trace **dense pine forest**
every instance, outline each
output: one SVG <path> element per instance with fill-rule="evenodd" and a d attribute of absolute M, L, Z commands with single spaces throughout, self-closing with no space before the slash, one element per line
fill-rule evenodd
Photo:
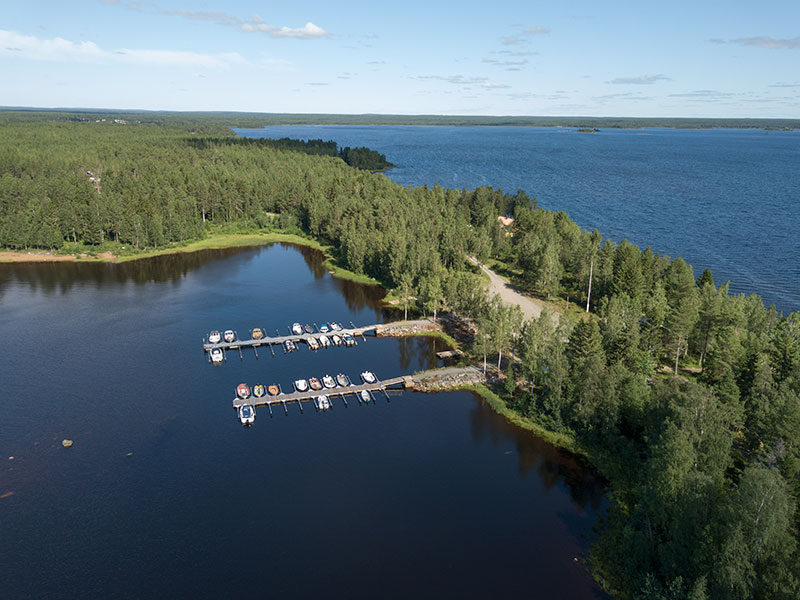
<path fill-rule="evenodd" d="M 687 263 L 580 229 L 565 213 L 542 210 L 522 191 L 511 194 L 490 188 L 455 190 L 433 187 L 405 188 L 370 170 L 384 157 L 362 148 L 344 152 L 321 143 L 255 142 L 226 135 L 218 127 L 199 124 L 116 123 L 36 117 L 0 119 L 0 247 L 58 249 L 68 243 L 145 249 L 202 237 L 213 227 L 230 231 L 277 230 L 305 234 L 333 247 L 338 262 L 353 272 L 368 274 L 394 290 L 401 302 L 431 313 L 448 311 L 475 325 L 473 353 L 494 360 L 501 400 L 523 419 L 566 438 L 608 477 L 613 503 L 592 551 L 593 572 L 611 593 L 622 598 L 673 599 L 694 598 L 800 598 L 800 564 L 797 541 L 800 489 L 800 314 L 781 315 L 754 296 L 732 295 L 706 271 L 698 276 Z M 524 323 L 519 312 L 486 295 L 465 256 L 495 261 L 533 294 L 572 303 L 572 312 L 555 321 L 548 315 Z M 514 216 L 513 225 L 500 226 L 500 215 Z"/>

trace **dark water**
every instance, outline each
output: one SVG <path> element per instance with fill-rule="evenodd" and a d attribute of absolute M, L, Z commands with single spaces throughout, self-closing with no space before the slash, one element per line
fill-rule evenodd
<path fill-rule="evenodd" d="M 673 257 L 682 256 L 694 266 L 695 276 L 710 266 L 718 284 L 730 279 L 732 292 L 756 293 L 785 313 L 800 309 L 800 245 L 797 228 L 800 221 L 800 132 L 767 132 L 759 130 L 604 130 L 596 134 L 580 134 L 571 129 L 498 127 L 399 127 L 291 126 L 237 131 L 240 135 L 253 136 L 333 139 L 343 146 L 368 146 L 380 151 L 401 168 L 389 171 L 389 178 L 404 185 L 440 184 L 452 188 L 472 188 L 485 184 L 511 192 L 522 188 L 544 208 L 566 211 L 583 229 L 597 228 L 603 235 L 617 241 L 625 238 L 633 243 Z"/>
<path fill-rule="evenodd" d="M 326 414 L 290 407 L 290 417 L 260 409 L 253 429 L 242 429 L 230 404 L 238 382 L 290 385 L 295 378 L 343 371 L 355 376 L 367 367 L 385 378 L 435 366 L 437 342 L 426 339 L 369 339 L 355 348 L 272 356 L 265 350 L 214 368 L 204 360 L 200 339 L 210 328 L 284 328 L 293 321 L 337 320 L 364 324 L 385 318 L 377 304 L 381 290 L 331 279 L 316 252 L 281 246 L 169 256 L 121 265 L 0 265 L 0 321 L 5 351 L 0 371 L 0 571 L 0 598 L 273 597 L 431 598 L 603 597 L 578 559 L 585 558 L 604 493 L 603 483 L 578 461 L 506 423 L 472 395 L 463 392 L 432 395 L 404 393 L 370 406 L 336 406 Z M 61 448 L 63 438 L 74 439 L 73 448 Z"/>

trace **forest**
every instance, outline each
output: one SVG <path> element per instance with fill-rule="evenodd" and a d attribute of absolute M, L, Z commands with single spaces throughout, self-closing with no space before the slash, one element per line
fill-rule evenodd
<path fill-rule="evenodd" d="M 274 144 L 236 141 L 213 123 L 204 128 L 194 123 L 120 123 L 17 116 L 0 121 L 0 247 L 15 249 L 60 249 L 64 244 L 113 245 L 143 249 L 203 237 L 213 226 L 243 231 L 274 230 L 302 233 L 332 246 L 337 261 L 349 270 L 370 275 L 395 292 L 402 306 L 434 314 L 447 311 L 475 326 L 472 352 L 493 363 L 500 399 L 520 417 L 567 438 L 608 478 L 611 506 L 591 553 L 592 571 L 610 593 L 619 598 L 673 599 L 736 598 L 800 598 L 800 565 L 797 542 L 800 489 L 800 313 L 780 314 L 757 296 L 734 295 L 707 270 L 698 276 L 687 263 L 580 229 L 565 213 L 543 210 L 523 191 L 508 193 L 487 186 L 467 191 L 432 187 L 405 188 L 365 168 L 352 168 L 337 151 L 312 153 L 290 142 Z M 530 293 L 573 306 L 557 323 L 547 314 L 525 323 L 519 312 L 488 296 L 465 256 L 469 254 L 507 270 Z M 514 216 L 513 225 L 500 226 L 500 215 Z"/>

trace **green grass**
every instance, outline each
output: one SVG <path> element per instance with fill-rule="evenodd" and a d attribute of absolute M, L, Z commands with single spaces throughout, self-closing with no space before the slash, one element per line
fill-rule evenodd
<path fill-rule="evenodd" d="M 477 385 L 466 385 L 455 388 L 474 392 L 486 400 L 493 410 L 515 425 L 529 431 L 553 445 L 563 448 L 568 451 L 588 458 L 587 452 L 579 446 L 574 437 L 565 433 L 555 432 L 547 429 L 510 409 L 503 400 L 486 386 L 479 384 Z"/>

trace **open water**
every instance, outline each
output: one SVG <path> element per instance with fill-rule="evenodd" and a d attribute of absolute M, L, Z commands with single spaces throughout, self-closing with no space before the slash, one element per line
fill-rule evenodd
<path fill-rule="evenodd" d="M 275 244 L 269 247 L 174 255 L 122 264 L 0 264 L 0 325 L 5 345 L 0 377 L 0 598 L 21 598 L 520 598 L 603 598 L 584 565 L 598 513 L 604 510 L 605 483 L 581 462 L 505 422 L 469 392 L 425 394 L 403 392 L 368 407 L 336 400 L 328 413 L 289 406 L 289 416 L 259 408 L 254 426 L 244 430 L 230 405 L 238 382 L 290 385 L 294 379 L 343 371 L 354 378 L 367 368 L 386 378 L 436 366 L 441 343 L 427 338 L 369 339 L 352 349 L 300 350 L 291 355 L 247 352 L 216 368 L 206 362 L 201 339 L 213 328 L 285 330 L 290 323 L 334 320 L 367 325 L 387 318 L 378 306 L 381 289 L 333 279 L 326 271 L 318 252 Z M 61 447 L 63 438 L 75 441 L 71 448 Z"/>
<path fill-rule="evenodd" d="M 712 269 L 717 285 L 729 280 L 732 293 L 756 294 L 785 313 L 800 310 L 800 131 L 788 132 L 737 130 L 604 129 L 591 135 L 565 128 L 360 126 L 277 126 L 260 129 L 236 129 L 239 136 L 334 140 L 341 146 L 366 146 L 385 154 L 389 161 L 401 167 L 387 172 L 391 179 L 404 185 L 435 185 L 469 189 L 486 184 L 512 193 L 520 188 L 537 199 L 541 208 L 564 211 L 584 229 L 598 229 L 603 236 L 618 241 L 624 238 L 641 247 L 651 246 L 655 252 L 673 257 L 681 256 L 694 267 L 696 277 L 707 267 Z"/>

